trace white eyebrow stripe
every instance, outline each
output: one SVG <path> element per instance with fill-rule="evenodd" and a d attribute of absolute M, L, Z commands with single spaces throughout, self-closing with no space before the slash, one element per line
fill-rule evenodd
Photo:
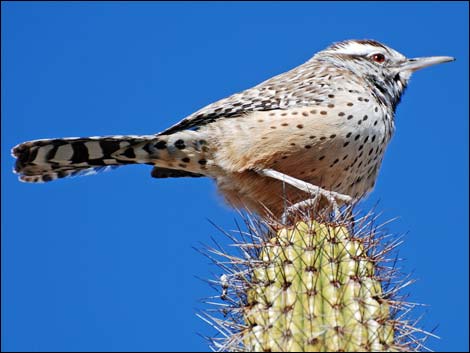
<path fill-rule="evenodd" d="M 368 44 L 363 44 L 355 42 L 349 42 L 334 49 L 330 51 L 337 54 L 356 55 L 367 55 L 373 53 L 379 53 L 388 54 L 384 48 L 379 47 Z"/>

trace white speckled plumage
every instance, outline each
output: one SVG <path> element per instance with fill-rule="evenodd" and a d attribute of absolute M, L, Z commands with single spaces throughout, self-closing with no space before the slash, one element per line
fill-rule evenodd
<path fill-rule="evenodd" d="M 13 155 L 17 158 L 16 171 L 23 181 L 32 182 L 48 181 L 108 166 L 138 163 L 154 165 L 152 177 L 208 176 L 215 179 L 221 192 L 232 205 L 260 212 L 267 208 L 276 215 L 283 211 L 285 197 L 293 204 L 307 198 L 306 193 L 259 172 L 265 170 L 273 170 L 327 190 L 350 196 L 358 200 L 373 188 L 385 149 L 394 131 L 394 113 L 412 72 L 423 67 L 452 60 L 448 57 L 437 57 L 410 59 L 378 42 L 369 40 L 352 40 L 337 43 L 318 53 L 305 63 L 287 72 L 272 78 L 256 86 L 206 106 L 159 134 L 143 136 L 119 136 L 29 141 L 13 148 Z"/>

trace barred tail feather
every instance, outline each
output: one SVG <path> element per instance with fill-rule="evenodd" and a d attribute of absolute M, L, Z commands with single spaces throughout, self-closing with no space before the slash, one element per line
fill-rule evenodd
<path fill-rule="evenodd" d="M 97 172 L 114 168 L 126 164 L 145 163 L 145 161 L 128 158 L 119 158 L 118 152 L 141 143 L 155 139 L 155 135 L 147 136 L 119 136 L 51 139 L 30 141 L 15 146 L 12 150 L 12 155 L 17 158 L 14 171 L 18 174 L 20 181 L 36 183 L 45 182 L 70 176 L 93 174 Z"/>

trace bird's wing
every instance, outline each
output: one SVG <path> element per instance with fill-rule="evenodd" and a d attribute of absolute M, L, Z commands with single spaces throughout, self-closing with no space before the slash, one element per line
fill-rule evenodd
<path fill-rule="evenodd" d="M 263 111 L 289 108 L 309 104 L 321 103 L 326 97 L 327 93 L 326 87 L 328 78 L 328 73 L 325 69 L 314 62 L 310 61 L 289 71 L 267 80 L 254 87 L 232 95 L 228 97 L 206 106 L 165 130 L 157 135 L 165 135 L 188 129 L 197 129 L 202 126 L 211 123 L 220 118 L 226 118 L 237 117 L 251 111 Z"/>

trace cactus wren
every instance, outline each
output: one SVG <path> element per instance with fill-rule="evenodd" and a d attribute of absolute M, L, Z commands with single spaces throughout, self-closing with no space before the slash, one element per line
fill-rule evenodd
<path fill-rule="evenodd" d="M 139 163 L 153 165 L 152 176 L 156 178 L 208 176 L 214 178 L 220 191 L 231 205 L 262 213 L 267 210 L 278 216 L 284 209 L 284 199 L 296 204 L 313 197 L 339 204 L 360 199 L 373 188 L 385 149 L 394 131 L 394 112 L 413 72 L 424 67 L 454 60 L 450 57 L 430 57 L 409 59 L 391 48 L 372 40 L 349 40 L 333 44 L 296 68 L 267 80 L 256 86 L 213 103 L 192 114 L 164 131 L 154 135 L 48 139 L 25 142 L 13 148 L 12 155 L 17 158 L 15 171 L 23 182 L 44 182 L 118 166 Z"/>

